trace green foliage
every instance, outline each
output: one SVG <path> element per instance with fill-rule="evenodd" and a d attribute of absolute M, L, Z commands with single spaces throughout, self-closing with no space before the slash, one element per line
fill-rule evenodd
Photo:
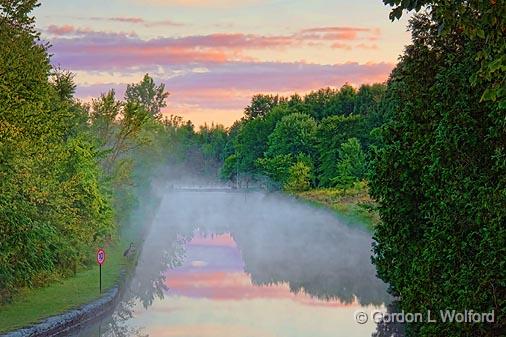
<path fill-rule="evenodd" d="M 70 91 L 60 90 L 65 84 L 67 89 L 73 88 L 72 77 L 62 78 L 57 71 L 54 82 L 49 81 L 52 71 L 46 49 L 38 41 L 33 28 L 33 19 L 27 16 L 36 3 L 32 1 L 1 2 L 0 39 L 0 123 L 0 182 L 2 193 L 0 200 L 0 233 L 2 237 L 0 244 L 0 302 L 9 300 L 15 288 L 44 282 L 55 272 L 68 274 L 78 265 L 86 263 L 88 258 L 85 248 L 94 243 L 106 239 L 113 231 L 109 201 L 98 184 L 99 168 L 95 159 L 96 149 L 85 137 L 78 137 L 81 107 L 72 101 Z"/>
<path fill-rule="evenodd" d="M 236 179 L 237 175 L 237 157 L 235 154 L 231 154 L 225 159 L 222 167 L 220 171 L 220 178 L 226 181 Z"/>
<path fill-rule="evenodd" d="M 277 124 L 275 128 L 268 138 L 268 147 L 265 156 L 267 157 L 271 157 L 290 154 L 297 155 L 301 153 L 312 156 L 314 152 L 314 147 L 316 140 L 316 130 L 317 126 L 315 120 L 311 117 L 305 114 L 297 113 L 293 113 L 282 118 Z"/>
<path fill-rule="evenodd" d="M 332 186 L 331 180 L 338 175 L 336 163 L 340 160 L 341 146 L 345 142 L 350 138 L 357 138 L 361 140 L 367 139 L 367 125 L 365 124 L 364 117 L 357 115 L 350 116 L 334 116 L 328 117 L 321 121 L 318 127 L 317 134 L 317 145 L 319 164 L 319 182 L 320 186 Z"/>
<path fill-rule="evenodd" d="M 166 106 L 166 100 L 169 95 L 169 93 L 165 91 L 165 85 L 162 83 L 157 86 L 152 78 L 146 73 L 141 83 L 127 85 L 125 96 L 126 102 L 136 103 L 139 105 L 152 116 L 158 116 L 160 113 L 162 108 Z"/>
<path fill-rule="evenodd" d="M 263 173 L 281 186 L 284 184 L 288 176 L 289 169 L 293 163 L 293 158 L 291 154 L 285 154 L 283 155 L 277 155 L 273 157 L 259 158 L 257 161 L 257 165 L 261 168 Z"/>
<path fill-rule="evenodd" d="M 225 129 L 222 125 L 205 125 L 200 127 L 199 131 L 197 135 L 200 150 L 203 156 L 202 173 L 205 176 L 216 176 L 220 169 L 224 161 L 225 157 L 224 151 L 227 140 L 227 133 Z"/>
<path fill-rule="evenodd" d="M 480 67 L 470 74 L 471 83 L 477 88 L 481 88 L 481 100 L 487 100 L 496 101 L 502 108 L 506 108 L 506 41 L 506 2 L 499 0 L 447 1 L 426 0 L 422 1 L 390 0 L 383 0 L 384 3 L 394 7 L 389 15 L 392 20 L 399 19 L 402 15 L 403 10 L 412 11 L 418 11 L 425 6 L 429 6 L 430 12 L 437 25 L 438 33 L 443 38 L 448 38 L 455 34 L 461 35 L 463 33 L 473 43 L 479 44 L 483 47 L 474 54 L 475 60 L 480 62 Z"/>
<path fill-rule="evenodd" d="M 256 161 L 264 155 L 268 148 L 268 136 L 272 133 L 279 120 L 290 113 L 286 106 L 275 106 L 268 114 L 263 117 L 243 121 L 237 126 L 237 130 L 235 136 L 231 141 L 233 145 L 235 159 L 235 166 L 234 171 L 242 173 L 249 176 L 253 176 L 259 173 Z"/>
<path fill-rule="evenodd" d="M 496 102 L 481 100 L 481 94 L 493 84 L 480 80 L 472 83 L 468 80 L 484 66 L 475 60 L 477 55 L 488 48 L 488 42 L 458 33 L 454 27 L 442 36 L 439 32 L 442 22 L 439 13 L 444 8 L 460 9 L 468 2 L 438 2 L 435 7 L 436 14 L 415 16 L 410 25 L 413 41 L 390 76 L 386 98 L 391 109 L 388 121 L 382 129 L 382 146 L 376 150 L 370 192 L 378 202 L 382 221 L 376 228 L 375 235 L 374 260 L 380 277 L 390 284 L 393 294 L 400 297 L 400 309 L 406 312 L 437 312 L 448 309 L 463 311 L 472 309 L 476 312 L 495 312 L 495 323 L 460 324 L 456 323 L 408 323 L 408 333 L 412 336 L 496 336 L 505 331 L 506 247 L 506 181 L 505 138 L 506 130 L 504 109 Z M 458 22 L 465 23 L 472 8 L 486 2 L 469 2 L 469 9 L 444 23 Z M 475 28 L 487 27 L 483 21 L 496 14 L 487 13 L 482 17 L 474 17 Z M 489 8 L 504 6 L 487 1 Z M 494 37 L 497 33 L 492 29 L 486 29 Z"/>
<path fill-rule="evenodd" d="M 288 169 L 288 176 L 283 186 L 283 190 L 290 192 L 300 192 L 308 190 L 310 186 L 311 167 L 303 161 L 298 161 Z"/>
<path fill-rule="evenodd" d="M 336 176 L 331 179 L 331 183 L 335 186 L 343 188 L 349 188 L 356 182 L 365 178 L 366 170 L 366 160 L 365 155 L 361 148 L 359 141 L 355 138 L 349 138 L 346 142 L 341 144 L 341 147 L 339 157 L 340 158 L 337 164 Z"/>
<path fill-rule="evenodd" d="M 1 25 L 8 25 L 12 27 L 12 28 L 16 28 L 33 35 L 34 38 L 36 36 L 34 26 L 35 19 L 29 15 L 34 9 L 39 6 L 38 0 L 0 0 L 0 17 Z"/>
<path fill-rule="evenodd" d="M 91 253 L 97 246 L 112 242 L 116 236 L 118 223 L 124 224 L 130 214 L 137 197 L 150 186 L 148 175 L 152 174 L 156 165 L 150 164 L 159 159 L 161 146 L 166 138 L 160 135 L 166 129 L 152 116 L 164 103 L 163 85 L 156 86 L 148 75 L 140 84 L 131 85 L 125 102 L 116 100 L 114 90 L 103 95 L 89 106 L 78 102 L 73 98 L 75 87 L 72 73 L 51 67 L 45 45 L 40 44 L 34 28 L 34 19 L 28 15 L 35 5 L 35 1 L 1 1 L 0 9 L 0 112 L 0 231 L 0 302 L 9 301 L 18 288 L 43 285 L 54 279 L 74 273 L 80 266 L 88 266 L 91 261 Z M 143 186 L 131 184 L 134 180 Z"/>
<path fill-rule="evenodd" d="M 270 95 L 264 95 L 261 94 L 253 96 L 250 105 L 246 107 L 244 112 L 246 119 L 254 119 L 258 117 L 262 117 L 266 115 L 275 107 L 285 101 L 285 98 L 280 98 L 277 94 L 276 96 Z"/>
<path fill-rule="evenodd" d="M 331 179 L 336 176 L 336 163 L 339 158 L 340 144 L 352 137 L 358 137 L 366 153 L 377 139 L 369 135 L 372 130 L 382 124 L 384 120 L 383 114 L 385 109 L 380 109 L 386 86 L 383 84 L 361 85 L 358 90 L 346 84 L 339 89 L 324 88 L 310 93 L 302 97 L 296 94 L 288 98 L 279 96 L 259 95 L 254 96 L 251 104 L 245 109 L 245 118 L 235 123 L 229 131 L 225 152 L 225 163 L 222 171 L 222 178 L 230 180 L 256 180 L 261 181 L 263 175 L 280 176 L 272 173 L 273 165 L 267 165 L 270 171 L 265 171 L 266 165 L 257 164 L 271 162 L 274 156 L 290 154 L 295 158 L 302 154 L 308 158 L 307 163 L 311 169 L 311 185 L 331 186 Z M 283 167 L 281 171 L 286 171 L 288 167 Z M 276 181 L 279 187 L 282 181 Z M 274 162 L 281 162 L 278 157 Z"/>
<path fill-rule="evenodd" d="M 60 100 L 65 101 L 72 100 L 75 92 L 76 86 L 74 80 L 75 75 L 69 71 L 58 68 L 53 70 L 52 77 L 52 84 L 56 93 Z"/>

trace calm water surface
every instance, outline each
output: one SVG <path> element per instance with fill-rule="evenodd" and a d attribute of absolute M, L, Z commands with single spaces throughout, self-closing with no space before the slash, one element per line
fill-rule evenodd
<path fill-rule="evenodd" d="M 315 209 L 288 198 L 257 193 L 193 192 L 174 192 L 165 196 L 150 232 L 144 244 L 135 274 L 123 299 L 113 314 L 94 324 L 75 332 L 73 336 L 116 336 L 255 337 L 269 337 L 370 336 L 376 329 L 375 323 L 357 324 L 354 315 L 357 309 L 369 313 L 376 310 L 384 311 L 390 299 L 386 292 L 386 285 L 376 278 L 374 268 L 370 262 L 371 238 L 365 231 L 345 226 L 329 212 Z"/>

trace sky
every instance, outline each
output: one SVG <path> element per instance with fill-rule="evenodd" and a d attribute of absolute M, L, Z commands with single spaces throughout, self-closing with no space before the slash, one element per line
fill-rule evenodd
<path fill-rule="evenodd" d="M 324 87 L 338 88 L 346 83 L 356 86 L 365 83 L 384 82 L 409 40 L 405 18 L 395 22 L 388 20 L 389 9 L 379 0 L 290 0 L 73 0 L 41 0 L 42 4 L 34 13 L 43 38 L 51 43 L 52 64 L 76 73 L 77 98 L 88 101 L 113 88 L 121 98 L 128 83 L 139 82 L 147 72 L 159 83 L 164 83 L 170 95 L 163 113 L 167 115 L 179 115 L 197 125 L 217 123 L 228 126 L 241 117 L 252 96 L 259 93 L 289 95 L 296 92 L 302 94 Z"/>

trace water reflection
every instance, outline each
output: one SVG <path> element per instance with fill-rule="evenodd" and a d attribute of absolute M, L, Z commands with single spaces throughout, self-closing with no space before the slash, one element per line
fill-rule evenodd
<path fill-rule="evenodd" d="M 99 324 L 78 332 L 75 336 L 333 336 L 370 336 L 375 328 L 374 323 L 359 325 L 353 320 L 356 309 L 372 310 L 372 306 L 379 306 L 390 302 L 385 285 L 375 277 L 374 268 L 370 262 L 370 238 L 366 233 L 342 226 L 331 214 L 305 206 L 290 200 L 256 193 L 246 196 L 230 193 L 174 193 L 165 197 L 152 229 L 145 243 L 133 278 L 127 292 L 113 315 Z"/>

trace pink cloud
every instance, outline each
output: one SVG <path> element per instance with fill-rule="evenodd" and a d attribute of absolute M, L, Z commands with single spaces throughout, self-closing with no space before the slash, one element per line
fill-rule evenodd
<path fill-rule="evenodd" d="M 339 42 L 366 39 L 370 39 L 380 33 L 377 29 L 346 27 L 326 27 L 306 29 L 291 35 L 264 36 L 254 34 L 232 33 L 222 33 L 176 37 L 163 37 L 146 40 L 141 39 L 133 32 L 129 33 L 119 32 L 114 33 L 93 31 L 86 28 L 78 28 L 69 25 L 59 26 L 51 25 L 45 31 L 59 37 L 52 41 L 55 62 L 65 65 L 72 64 L 72 69 L 87 70 L 112 69 L 114 70 L 148 64 L 167 65 L 172 64 L 185 64 L 207 62 L 222 63 L 234 61 L 253 61 L 254 59 L 245 53 L 249 50 L 256 50 L 281 49 L 305 44 L 310 45 L 323 42 L 332 43 L 328 47 L 346 49 L 352 49 L 352 44 Z M 110 20 L 123 20 L 127 22 L 144 22 L 142 18 L 132 17 L 117 17 Z M 366 32 L 368 36 L 360 36 Z"/>
<path fill-rule="evenodd" d="M 352 48 L 352 46 L 351 45 L 337 42 L 331 45 L 332 48 L 337 49 L 351 50 Z"/>
<path fill-rule="evenodd" d="M 173 21 L 168 19 L 164 20 L 154 21 L 146 20 L 140 17 L 124 17 L 121 16 L 117 17 L 79 17 L 79 19 L 87 20 L 100 21 L 104 21 L 119 22 L 126 23 L 143 25 L 147 27 L 164 26 L 183 26 L 184 24 Z"/>
<path fill-rule="evenodd" d="M 51 25 L 45 30 L 49 33 L 55 35 L 67 35 L 71 33 L 75 32 L 76 28 L 74 26 L 70 25 L 57 26 L 55 25 Z"/>
<path fill-rule="evenodd" d="M 113 21 L 121 22 L 134 23 L 145 23 L 145 20 L 139 17 L 111 17 L 109 18 L 105 18 L 106 20 Z"/>
<path fill-rule="evenodd" d="M 370 43 L 371 37 L 378 36 L 379 30 L 374 28 L 352 27 L 323 27 L 306 29 L 291 35 L 264 36 L 255 34 L 225 33 L 176 37 L 163 37 L 145 40 L 132 32 L 101 32 L 69 25 L 59 26 L 51 25 L 45 31 L 57 37 L 52 39 L 52 63 L 60 65 L 70 70 L 92 74 L 96 81 L 100 73 L 117 73 L 129 77 L 133 74 L 148 72 L 159 82 L 164 82 L 171 95 L 166 113 L 187 113 L 199 121 L 213 120 L 213 114 L 236 116 L 240 114 L 253 95 L 258 93 L 289 94 L 296 92 L 303 93 L 323 87 L 339 87 L 348 82 L 354 85 L 385 81 L 394 64 L 381 62 L 368 64 L 346 63 L 327 65 L 298 62 L 261 62 L 248 55 L 248 50 L 269 50 L 275 48 L 290 48 L 302 45 L 317 45 L 347 50 L 355 48 L 376 50 L 376 45 Z M 88 99 L 115 87 L 120 96 L 127 84 L 120 83 L 80 84 L 77 89 L 78 98 Z M 141 24 L 143 20 L 139 17 L 117 17 L 112 19 Z"/>
<path fill-rule="evenodd" d="M 302 30 L 299 34 L 303 39 L 322 40 L 334 41 L 341 40 L 355 40 L 377 35 L 379 31 L 377 29 L 358 27 L 318 27 L 316 28 L 311 28 Z"/>

